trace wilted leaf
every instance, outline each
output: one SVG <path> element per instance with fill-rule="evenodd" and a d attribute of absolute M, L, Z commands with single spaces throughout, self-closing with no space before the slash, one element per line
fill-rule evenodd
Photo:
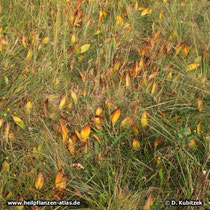
<path fill-rule="evenodd" d="M 44 109 L 43 107 L 45 117 L 47 117 L 48 107 L 48 97 L 44 103 Z"/>
<path fill-rule="evenodd" d="M 138 135 L 139 133 L 139 131 L 136 125 L 132 125 L 131 128 L 135 135 Z"/>
<path fill-rule="evenodd" d="M 204 128 L 201 121 L 200 121 L 197 126 L 197 133 L 200 138 L 203 136 Z"/>
<path fill-rule="evenodd" d="M 60 125 L 61 129 L 62 136 L 63 138 L 63 143 L 65 143 L 67 138 L 68 133 L 68 129 L 65 125 L 62 120 L 59 120 Z"/>
<path fill-rule="evenodd" d="M 151 8 L 147 8 L 143 10 L 141 14 L 141 16 L 150 15 L 152 13 L 152 9 Z"/>
<path fill-rule="evenodd" d="M 120 15 L 118 16 L 117 17 L 115 25 L 117 27 L 119 27 L 123 25 L 123 19 Z"/>
<path fill-rule="evenodd" d="M 154 199 L 152 193 L 148 198 L 143 208 L 143 210 L 149 210 L 152 205 L 153 205 Z"/>
<path fill-rule="evenodd" d="M 86 44 L 82 46 L 81 45 L 80 52 L 80 53 L 84 53 L 88 51 L 90 47 L 90 44 Z"/>
<path fill-rule="evenodd" d="M 26 57 L 28 61 L 29 60 L 33 57 L 32 56 L 33 52 L 32 54 L 32 48 L 30 48 L 28 52 Z"/>
<path fill-rule="evenodd" d="M 73 163 L 75 164 L 71 164 L 70 167 L 74 167 L 78 170 L 84 170 L 84 167 L 79 163 Z"/>
<path fill-rule="evenodd" d="M 91 132 L 91 136 L 97 140 L 100 145 L 101 143 L 101 141 L 98 136 L 92 133 Z"/>
<path fill-rule="evenodd" d="M 29 114 L 30 114 L 32 109 L 32 105 L 30 101 L 28 101 L 25 106 L 26 113 Z"/>
<path fill-rule="evenodd" d="M 26 43 L 26 38 L 23 34 L 22 39 L 22 43 L 24 47 L 25 49 L 27 44 Z"/>
<path fill-rule="evenodd" d="M 2 164 L 2 167 L 1 172 L 5 171 L 9 172 L 10 169 L 9 164 L 7 160 L 4 160 Z"/>
<path fill-rule="evenodd" d="M 120 126 L 122 127 L 126 127 L 124 126 L 129 127 L 132 125 L 133 121 L 132 117 L 129 116 L 127 117 L 122 121 Z"/>
<path fill-rule="evenodd" d="M 185 42 L 183 42 L 181 43 L 176 46 L 176 50 L 174 56 L 176 56 L 181 50 L 184 46 L 185 44 Z"/>
<path fill-rule="evenodd" d="M 76 102 L 78 102 L 76 93 L 72 90 L 71 91 L 71 96 L 75 105 L 78 103 Z"/>
<path fill-rule="evenodd" d="M 73 141 L 70 137 L 69 140 L 68 149 L 72 156 L 76 155 L 75 154 L 75 149 Z"/>
<path fill-rule="evenodd" d="M 188 145 L 190 148 L 196 150 L 197 148 L 197 147 L 196 143 L 194 139 L 191 139 L 189 144 Z"/>
<path fill-rule="evenodd" d="M 140 146 L 140 142 L 136 139 L 133 139 L 132 145 L 134 150 L 139 150 Z"/>
<path fill-rule="evenodd" d="M 141 118 L 141 123 L 142 127 L 144 127 L 148 125 L 147 113 L 148 112 L 144 111 Z"/>
<path fill-rule="evenodd" d="M 203 103 L 200 97 L 198 99 L 198 110 L 201 112 L 203 108 Z"/>
<path fill-rule="evenodd" d="M 5 198 L 5 200 L 10 200 L 13 194 L 11 193 L 13 192 L 9 192 Z"/>
<path fill-rule="evenodd" d="M 113 111 L 110 115 L 110 117 L 112 121 L 113 127 L 115 125 L 121 114 L 121 108 L 119 107 Z"/>
<path fill-rule="evenodd" d="M 13 131 L 11 130 L 10 129 L 9 135 L 9 139 L 10 141 L 14 141 L 15 139 L 15 135 Z"/>
<path fill-rule="evenodd" d="M 155 95 L 154 94 L 156 90 L 156 86 L 157 87 L 156 83 L 154 81 L 153 86 L 151 91 L 151 95 Z"/>
<path fill-rule="evenodd" d="M 103 113 L 103 108 L 102 107 L 98 107 L 96 111 L 96 115 L 99 116 Z"/>
<path fill-rule="evenodd" d="M 7 143 L 8 140 L 10 128 L 10 122 L 7 122 L 4 132 L 4 137 Z"/>
<path fill-rule="evenodd" d="M 65 177 L 62 169 L 61 169 L 57 172 L 55 180 L 55 187 L 60 190 L 65 189 L 66 185 L 66 177 Z"/>
<path fill-rule="evenodd" d="M 92 121 L 94 125 L 95 125 L 97 129 L 100 129 L 102 127 L 101 118 L 97 116 L 93 118 Z"/>
<path fill-rule="evenodd" d="M 125 79 L 126 83 L 126 87 L 127 89 L 130 85 L 130 78 L 129 73 L 127 73 Z"/>
<path fill-rule="evenodd" d="M 156 149 L 159 144 L 161 143 L 162 139 L 161 137 L 160 137 L 156 139 L 154 143 L 154 148 Z"/>
<path fill-rule="evenodd" d="M 24 123 L 19 117 L 12 115 L 12 117 L 15 123 L 24 130 L 25 128 L 25 124 Z"/>
<path fill-rule="evenodd" d="M 88 124 L 86 124 L 82 129 L 80 133 L 81 141 L 84 141 L 85 142 L 89 136 L 91 129 L 90 125 Z"/>
<path fill-rule="evenodd" d="M 48 43 L 49 39 L 49 37 L 45 37 L 44 39 L 43 37 L 42 43 L 44 44 Z"/>
<path fill-rule="evenodd" d="M 74 131 L 73 131 L 70 136 L 70 137 L 74 144 L 76 144 L 78 140 L 78 137 Z"/>
<path fill-rule="evenodd" d="M 76 41 L 76 36 L 74 32 L 71 38 L 71 42 L 73 45 Z"/>
<path fill-rule="evenodd" d="M 0 129 L 3 124 L 4 120 L 2 117 L 0 120 Z"/>
<path fill-rule="evenodd" d="M 185 69 L 185 71 L 190 71 L 195 69 L 200 65 L 198 64 L 192 64 L 188 65 Z"/>
<path fill-rule="evenodd" d="M 102 161 L 102 152 L 101 150 L 98 154 L 98 159 L 100 165 Z"/>
<path fill-rule="evenodd" d="M 60 110 L 61 109 L 65 106 L 67 100 L 67 96 L 65 95 L 64 95 L 61 100 L 59 106 Z"/>
<path fill-rule="evenodd" d="M 36 180 L 35 184 L 35 188 L 38 190 L 42 189 L 44 182 L 44 177 L 42 173 L 39 173 Z"/>

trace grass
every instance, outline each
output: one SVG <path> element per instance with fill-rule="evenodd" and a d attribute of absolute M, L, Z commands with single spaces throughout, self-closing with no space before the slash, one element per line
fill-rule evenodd
<path fill-rule="evenodd" d="M 59 1 L 53 0 L 41 1 L 21 0 L 11 1 L 3 0 L 0 4 L 0 132 L 1 147 L 0 200 L 1 209 L 68 209 L 68 206 L 26 206 L 12 207 L 7 205 L 7 201 L 40 200 L 79 200 L 83 204 L 78 208 L 101 209 L 170 209 L 173 206 L 165 206 L 165 200 L 203 200 L 203 205 L 199 209 L 208 209 L 210 205 L 208 200 L 209 152 L 209 54 L 209 38 L 207 29 L 209 25 L 209 5 L 206 0 L 144 1 L 99 1 L 95 0 L 83 1 Z M 195 207 L 185 206 L 184 209 L 194 209 Z"/>

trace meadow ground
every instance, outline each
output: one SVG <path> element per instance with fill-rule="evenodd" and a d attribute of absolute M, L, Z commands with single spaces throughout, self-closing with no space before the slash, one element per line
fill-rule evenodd
<path fill-rule="evenodd" d="M 171 205 L 165 206 L 165 200 L 201 200 L 204 206 L 183 206 L 176 209 L 210 209 L 209 197 L 209 156 L 210 152 L 209 135 L 209 55 L 209 2 L 205 0 L 149 0 L 145 1 L 127 0 L 116 1 L 104 0 L 61 0 L 17 0 L 13 1 L 1 0 L 0 5 L 0 169 L 0 209 L 69 209 L 69 206 L 22 206 L 12 207 L 7 205 L 7 201 L 42 200 L 55 201 L 68 200 L 79 200 L 82 204 L 78 209 L 82 209 L 87 205 L 89 209 L 145 209 L 173 209 Z"/>

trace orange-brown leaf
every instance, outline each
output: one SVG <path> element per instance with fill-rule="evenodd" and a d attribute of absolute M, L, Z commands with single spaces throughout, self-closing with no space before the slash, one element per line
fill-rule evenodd
<path fill-rule="evenodd" d="M 44 182 L 44 177 L 42 173 L 39 173 L 36 179 L 35 186 L 36 189 L 38 190 L 42 189 Z"/>
<path fill-rule="evenodd" d="M 68 133 L 68 129 L 65 125 L 62 120 L 59 120 L 60 125 L 61 129 L 61 133 L 63 138 L 63 143 L 65 143 L 67 138 Z"/>
<path fill-rule="evenodd" d="M 148 198 L 143 208 L 143 210 L 149 210 L 152 205 L 153 205 L 154 199 L 152 193 Z"/>
<path fill-rule="evenodd" d="M 65 189 L 66 185 L 66 177 L 65 177 L 62 169 L 61 169 L 57 172 L 55 180 L 55 187 L 60 190 Z"/>

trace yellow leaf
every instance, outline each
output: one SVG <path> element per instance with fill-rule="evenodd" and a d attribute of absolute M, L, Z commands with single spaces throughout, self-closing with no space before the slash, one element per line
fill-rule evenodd
<path fill-rule="evenodd" d="M 10 128 L 10 124 L 11 123 L 7 122 L 4 133 L 4 137 L 7 143 L 8 140 Z"/>
<path fill-rule="evenodd" d="M 9 164 L 7 160 L 4 160 L 2 164 L 2 167 L 1 172 L 5 171 L 9 172 L 10 169 Z"/>
<path fill-rule="evenodd" d="M 2 125 L 4 121 L 4 120 L 2 117 L 0 120 L 0 129 Z"/>
<path fill-rule="evenodd" d="M 82 46 L 81 45 L 80 52 L 80 53 L 84 53 L 88 51 L 90 47 L 90 44 L 86 44 Z"/>
<path fill-rule="evenodd" d="M 96 111 L 96 115 L 99 116 L 103 113 L 103 108 L 102 107 L 98 107 Z"/>
<path fill-rule="evenodd" d="M 119 27 L 123 25 L 123 19 L 120 15 L 118 16 L 117 17 L 115 25 L 117 27 Z"/>
<path fill-rule="evenodd" d="M 148 198 L 143 208 L 143 210 L 149 210 L 152 205 L 153 205 L 154 199 L 152 193 Z"/>
<path fill-rule="evenodd" d="M 81 139 L 81 141 L 87 142 L 86 141 L 89 136 L 91 129 L 90 125 L 88 124 L 86 124 L 82 129 L 80 133 Z"/>
<path fill-rule="evenodd" d="M 127 89 L 130 85 L 130 77 L 128 72 L 126 75 L 125 81 L 126 79 L 126 87 Z"/>
<path fill-rule="evenodd" d="M 81 136 L 79 132 L 75 129 L 74 130 L 78 138 L 81 140 Z"/>
<path fill-rule="evenodd" d="M 76 155 L 75 154 L 75 151 L 74 144 L 71 138 L 69 138 L 69 140 L 68 149 L 72 156 Z"/>
<path fill-rule="evenodd" d="M 25 124 L 24 123 L 19 117 L 12 115 L 12 117 L 15 123 L 24 130 L 25 128 Z"/>
<path fill-rule="evenodd" d="M 192 64 L 188 65 L 185 69 L 185 71 L 190 71 L 195 69 L 200 65 L 198 64 Z"/>
<path fill-rule="evenodd" d="M 76 36 L 74 32 L 71 38 L 71 42 L 73 45 L 76 41 Z"/>
<path fill-rule="evenodd" d="M 59 106 L 60 110 L 61 109 L 65 106 L 67 100 L 67 96 L 65 95 L 64 95 L 61 100 Z"/>
<path fill-rule="evenodd" d="M 197 126 L 197 133 L 200 138 L 201 138 L 203 134 L 204 128 L 201 122 L 202 121 L 200 121 Z"/>
<path fill-rule="evenodd" d="M 72 90 L 71 91 L 71 96 L 75 105 L 78 103 L 76 102 L 78 102 L 76 93 Z"/>
<path fill-rule="evenodd" d="M 55 187 L 60 190 L 65 189 L 66 185 L 66 178 L 63 173 L 63 170 L 61 169 L 57 172 L 55 180 Z"/>
<path fill-rule="evenodd" d="M 29 60 L 32 58 L 32 53 L 33 55 L 32 50 L 32 48 L 30 48 L 27 54 L 26 58 Z"/>
<path fill-rule="evenodd" d="M 148 125 L 147 113 L 148 112 L 144 111 L 141 118 L 141 123 L 142 127 L 144 127 Z"/>
<path fill-rule="evenodd" d="M 43 37 L 42 43 L 44 44 L 48 43 L 49 39 L 49 37 L 45 37 L 44 39 Z"/>
<path fill-rule="evenodd" d="M 140 146 L 140 142 L 136 139 L 133 139 L 132 145 L 134 150 L 139 150 Z"/>
<path fill-rule="evenodd" d="M 119 107 L 113 111 L 110 115 L 110 117 L 112 121 L 112 125 L 114 126 L 119 118 L 121 114 L 121 108 Z"/>
<path fill-rule="evenodd" d="M 11 193 L 13 192 L 9 192 L 5 198 L 5 200 L 10 200 L 13 194 Z"/>
<path fill-rule="evenodd" d="M 191 139 L 189 144 L 187 145 L 192 149 L 197 149 L 197 147 L 196 143 L 194 139 Z"/>
<path fill-rule="evenodd" d="M 25 106 L 26 113 L 30 114 L 32 109 L 32 105 L 30 101 L 28 101 Z"/>
<path fill-rule="evenodd" d="M 159 19 L 161 20 L 162 19 L 163 11 L 163 9 L 159 15 Z"/>
<path fill-rule="evenodd" d="M 153 96 L 156 90 L 156 86 L 157 87 L 155 82 L 154 81 L 153 86 L 151 92 L 151 93 Z"/>
<path fill-rule="evenodd" d="M 182 54 L 185 58 L 187 56 L 189 52 L 192 47 L 192 45 L 189 46 L 184 48 L 183 47 Z"/>
<path fill-rule="evenodd" d="M 44 182 L 44 177 L 42 173 L 39 173 L 36 180 L 35 184 L 35 188 L 38 190 L 42 189 Z"/>
<path fill-rule="evenodd" d="M 143 10 L 141 14 L 141 16 L 150 15 L 152 13 L 152 9 L 151 8 L 147 8 Z"/>
<path fill-rule="evenodd" d="M 102 161 L 102 153 L 101 150 L 98 154 L 98 159 L 100 165 Z"/>
<path fill-rule="evenodd" d="M 65 143 L 67 138 L 68 133 L 68 129 L 65 125 L 62 120 L 59 120 L 61 129 L 61 131 L 63 139 L 63 143 Z"/>
<path fill-rule="evenodd" d="M 96 30 L 98 31 L 95 31 L 94 35 L 97 35 L 101 33 L 101 30 Z"/>
<path fill-rule="evenodd" d="M 203 108 L 203 103 L 200 97 L 198 99 L 198 110 L 201 112 Z"/>
<path fill-rule="evenodd" d="M 126 127 L 130 127 L 132 125 L 133 121 L 132 117 L 129 116 L 122 121 L 120 126 L 123 127 L 128 126 Z"/>

